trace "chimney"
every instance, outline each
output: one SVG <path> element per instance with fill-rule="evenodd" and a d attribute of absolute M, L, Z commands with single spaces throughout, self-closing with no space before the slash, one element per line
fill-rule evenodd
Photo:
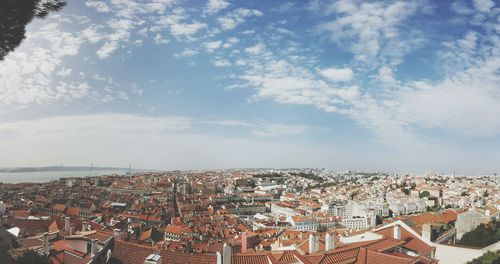
<path fill-rule="evenodd" d="M 82 222 L 82 226 L 81 231 L 84 232 L 88 231 L 87 228 L 87 222 Z"/>
<path fill-rule="evenodd" d="M 71 222 L 70 221 L 70 217 L 65 217 L 65 223 L 64 230 L 66 234 L 69 234 L 70 232 L 70 226 Z"/>
<path fill-rule="evenodd" d="M 162 264 L 162 258 L 160 254 L 158 253 L 153 253 L 155 254 L 150 254 L 146 259 L 144 263 L 145 264 Z"/>
<path fill-rule="evenodd" d="M 0 216 L 0 226 L 5 225 L 3 224 L 7 224 L 8 216 L 9 215 L 4 215 Z"/>
<path fill-rule="evenodd" d="M 401 240 L 401 230 L 399 225 L 395 225 L 393 229 L 393 238 L 397 240 Z"/>
<path fill-rule="evenodd" d="M 121 230 L 119 229 L 114 229 L 113 231 L 113 235 L 116 240 L 120 240 L 121 236 Z"/>
<path fill-rule="evenodd" d="M 325 247 L 326 247 L 325 250 L 326 251 L 334 250 L 336 246 L 336 242 L 335 240 L 336 238 L 334 233 L 328 233 L 326 234 L 325 243 L 326 244 Z"/>
<path fill-rule="evenodd" d="M 247 251 L 248 246 L 247 243 L 248 243 L 247 240 L 247 234 L 246 232 L 242 232 L 241 237 L 241 253 L 246 253 Z"/>
<path fill-rule="evenodd" d="M 223 250 L 223 264 L 231 264 L 232 255 L 232 251 L 231 246 L 228 245 L 224 243 Z"/>
<path fill-rule="evenodd" d="M 91 257 L 93 257 L 97 254 L 98 250 L 98 244 L 97 239 L 92 239 L 91 242 Z"/>
<path fill-rule="evenodd" d="M 432 232 L 432 228 L 431 224 L 423 224 L 422 227 L 422 239 L 426 242 L 431 242 Z"/>
<path fill-rule="evenodd" d="M 46 255 L 48 255 L 50 251 L 49 234 L 50 233 L 46 232 L 43 235 L 43 250 Z"/>
<path fill-rule="evenodd" d="M 317 252 L 319 247 L 319 240 L 317 236 L 312 234 L 310 234 L 309 239 L 309 254 Z"/>
<path fill-rule="evenodd" d="M 222 256 L 220 252 L 218 252 L 216 253 L 217 259 L 217 264 L 223 264 L 222 260 Z"/>
<path fill-rule="evenodd" d="M 75 225 L 73 224 L 70 225 L 69 236 L 70 236 L 74 235 L 75 229 Z"/>

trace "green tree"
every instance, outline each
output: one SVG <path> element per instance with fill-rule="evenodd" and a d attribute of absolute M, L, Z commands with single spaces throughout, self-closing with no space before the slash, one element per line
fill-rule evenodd
<path fill-rule="evenodd" d="M 422 199 L 426 197 L 429 197 L 430 195 L 431 194 L 427 191 L 424 191 L 419 194 L 419 198 Z"/>
<path fill-rule="evenodd" d="M 61 10 L 66 4 L 66 0 L 49 0 L 45 1 L 41 0 L 2 0 L 0 3 L 0 61 L 10 52 L 16 49 L 21 43 L 25 37 L 26 30 L 25 29 L 27 25 L 35 18 L 44 18 L 51 12 Z"/>
<path fill-rule="evenodd" d="M 16 261 L 17 264 L 30 264 L 34 263 L 41 264 L 49 264 L 49 262 L 46 257 L 40 255 L 36 252 L 32 250 L 28 250 L 30 251 L 26 251 L 23 256 L 19 257 Z"/>
<path fill-rule="evenodd" d="M 500 264 L 500 251 L 493 252 L 491 251 L 486 252 L 486 253 L 479 257 L 467 262 L 466 264 Z"/>
<path fill-rule="evenodd" d="M 487 224 L 481 224 L 471 231 L 464 234 L 458 243 L 458 244 L 468 246 L 478 247 L 482 247 L 490 245 L 500 240 L 500 221 L 495 219 L 493 221 Z"/>

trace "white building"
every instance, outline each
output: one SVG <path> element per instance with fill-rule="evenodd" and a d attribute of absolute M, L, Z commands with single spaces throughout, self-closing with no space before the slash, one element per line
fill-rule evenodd
<path fill-rule="evenodd" d="M 287 221 L 290 222 L 294 229 L 302 231 L 318 231 L 320 224 L 319 226 L 319 221 L 315 218 L 304 216 L 299 215 L 295 215 L 287 218 Z"/>
<path fill-rule="evenodd" d="M 294 208 L 286 206 L 285 204 L 279 203 L 272 203 L 271 206 L 271 213 L 276 216 L 282 216 L 289 217 L 297 215 L 300 215 Z"/>

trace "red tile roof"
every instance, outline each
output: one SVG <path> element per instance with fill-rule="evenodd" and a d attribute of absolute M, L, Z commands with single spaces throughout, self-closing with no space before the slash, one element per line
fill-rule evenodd
<path fill-rule="evenodd" d="M 267 252 L 262 253 L 258 252 L 260 253 L 240 254 L 233 254 L 231 261 L 232 264 L 262 264 L 277 263 L 272 254 L 271 254 Z"/>
<path fill-rule="evenodd" d="M 46 232 L 47 232 L 48 228 L 52 221 L 53 220 L 27 219 L 20 219 L 8 218 L 8 223 L 13 226 L 21 228 L 21 232 L 25 233 L 27 236 L 40 234 Z"/>
<path fill-rule="evenodd" d="M 174 226 L 170 225 L 165 228 L 165 233 L 169 233 L 179 235 L 181 234 L 182 228 L 181 226 Z"/>
<path fill-rule="evenodd" d="M 115 240 L 114 249 L 112 255 L 112 261 L 109 263 L 132 264 L 143 263 L 147 256 L 155 252 L 151 246 L 142 245 L 119 240 Z M 217 262 L 215 254 L 192 254 L 177 252 L 173 252 L 166 250 L 161 250 L 162 264 L 214 264 Z"/>
<path fill-rule="evenodd" d="M 78 216 L 79 214 L 80 209 L 77 207 L 68 207 L 68 208 L 66 212 L 67 215 L 72 216 Z"/>
<path fill-rule="evenodd" d="M 405 241 L 405 242 L 402 246 L 412 251 L 422 254 L 422 253 L 426 253 L 433 249 L 433 247 L 429 245 L 414 235 L 404 228 L 401 228 L 401 240 Z M 391 226 L 392 227 L 387 227 L 374 232 L 385 236 L 386 237 L 392 237 L 393 235 L 393 227 Z"/>
<path fill-rule="evenodd" d="M 388 264 L 404 264 L 417 263 L 417 260 L 415 258 L 411 258 L 399 256 L 392 255 L 368 250 L 361 248 L 359 251 L 358 257 L 356 263 L 357 264 L 381 264 L 379 263 Z"/>
<path fill-rule="evenodd" d="M 62 204 L 55 204 L 52 208 L 53 210 L 64 211 L 66 208 L 66 206 Z"/>

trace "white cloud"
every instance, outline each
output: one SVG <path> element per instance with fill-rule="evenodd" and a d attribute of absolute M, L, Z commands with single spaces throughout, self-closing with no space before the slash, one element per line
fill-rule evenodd
<path fill-rule="evenodd" d="M 350 86 L 352 87 L 348 87 L 337 89 L 332 91 L 332 93 L 337 95 L 337 96 L 345 101 L 350 103 L 354 102 L 358 100 L 361 94 L 361 93 L 358 86 Z"/>
<path fill-rule="evenodd" d="M 242 31 L 241 34 L 248 35 L 250 35 L 255 34 L 255 30 L 244 30 L 246 31 Z"/>
<path fill-rule="evenodd" d="M 465 15 L 473 13 L 473 11 L 468 5 L 465 1 L 460 0 L 456 0 L 451 6 L 451 10 L 461 15 Z"/>
<path fill-rule="evenodd" d="M 299 124 L 270 123 L 268 122 L 256 122 L 236 120 L 226 119 L 208 119 L 204 120 L 199 120 L 195 122 L 202 124 L 215 125 L 222 126 L 248 128 L 251 134 L 264 137 L 276 136 L 295 135 L 301 135 L 309 133 L 316 131 L 328 131 L 328 129 L 319 127 L 315 127 Z"/>
<path fill-rule="evenodd" d="M 404 22 L 420 10 L 425 10 L 418 1 L 401 1 L 385 3 L 383 2 L 357 2 L 347 0 L 343 1 L 337 1 L 327 8 L 328 12 L 335 13 L 336 17 L 333 21 L 325 23 L 319 26 L 320 30 L 330 32 L 332 40 L 342 47 L 346 46 L 353 54 L 356 60 L 368 63 L 373 63 L 377 57 L 381 56 L 385 59 L 395 60 L 389 63 L 395 63 L 410 50 L 421 44 L 420 36 L 411 30 L 404 31 L 400 30 Z M 405 35 L 404 39 L 401 35 Z"/>
<path fill-rule="evenodd" d="M 377 76 L 380 82 L 387 84 L 393 84 L 397 83 L 397 81 L 393 71 L 390 67 L 386 66 L 382 66 L 378 71 L 378 76 Z"/>
<path fill-rule="evenodd" d="M 180 38 L 185 37 L 189 39 L 193 38 L 195 34 L 196 34 L 201 30 L 208 27 L 205 23 L 193 22 L 195 23 L 187 24 L 180 24 L 182 23 L 177 24 L 173 24 L 170 29 L 171 34 L 176 38 Z"/>
<path fill-rule="evenodd" d="M 478 11 L 486 13 L 489 13 L 492 7 L 493 8 L 495 6 L 495 2 L 491 0 L 474 0 L 472 1 L 474 6 Z"/>
<path fill-rule="evenodd" d="M 105 13 L 110 12 L 110 8 L 109 7 L 105 2 L 97 1 L 89 1 L 85 3 L 87 6 L 95 8 L 98 12 L 103 12 Z"/>
<path fill-rule="evenodd" d="M 165 27 L 174 27 L 172 35 L 176 37 L 185 37 L 190 39 L 192 31 L 196 31 L 196 25 L 179 23 L 180 19 L 186 19 L 180 14 L 176 13 L 178 9 L 173 8 L 176 1 L 172 0 L 150 1 L 146 2 L 136 1 L 131 1 L 116 0 L 107 2 L 97 1 L 88 2 L 85 4 L 99 12 L 105 12 L 107 23 L 93 24 L 88 27 L 82 32 L 83 36 L 92 43 L 104 42 L 96 54 L 101 59 L 107 58 L 120 47 L 126 46 L 130 43 L 131 37 L 135 34 L 146 37 L 149 30 L 156 33 Z M 168 43 L 168 40 L 156 34 L 153 41 L 158 44 L 163 44 Z M 169 23 L 159 24 L 164 21 L 167 16 Z M 143 26 L 146 24 L 155 24 L 149 28 Z M 142 41 L 142 39 L 136 39 L 135 43 Z M 167 14 L 167 8 L 171 8 Z M 138 30 L 139 26 L 142 29 Z"/>
<path fill-rule="evenodd" d="M 484 47 L 480 39 L 485 37 L 474 31 L 469 31 L 465 33 L 463 38 L 452 41 L 448 41 L 443 43 L 443 49 L 438 52 L 440 63 L 444 66 L 442 66 L 445 73 L 452 73 L 472 66 L 477 63 L 477 59 L 483 56 L 489 52 L 484 52 L 491 49 Z"/>
<path fill-rule="evenodd" d="M 224 0 L 209 0 L 207 3 L 205 10 L 202 12 L 205 14 L 212 15 L 218 13 L 218 12 L 227 8 L 230 6 L 230 3 Z"/>
<path fill-rule="evenodd" d="M 105 42 L 103 46 L 99 49 L 98 49 L 96 53 L 99 59 L 104 59 L 106 58 L 114 52 L 118 47 L 118 46 L 117 42 L 113 42 Z"/>
<path fill-rule="evenodd" d="M 320 75 L 330 80 L 335 82 L 344 81 L 348 81 L 352 80 L 354 75 L 352 70 L 349 68 L 327 68 L 323 69 L 320 69 L 319 72 Z"/>
<path fill-rule="evenodd" d="M 158 117 L 111 113 L 102 114 L 60 116 L 6 123 L 0 123 L 0 149 L 13 149 L 17 151 L 0 152 L 0 159 L 5 166 L 30 166 L 56 164 L 62 163 L 66 164 L 83 165 L 92 163 L 103 166 L 127 166 L 130 162 L 134 168 L 168 169 L 184 169 L 242 167 L 298 167 L 315 166 L 322 167 L 329 166 L 331 160 L 335 158 L 336 164 L 347 160 L 348 151 L 336 152 L 326 148 L 296 143 L 282 143 L 278 140 L 272 143 L 251 138 L 234 138 L 203 133 L 192 129 L 193 119 L 175 116 Z M 310 129 L 297 125 L 251 125 L 249 133 L 260 136 L 295 135 L 299 133 L 307 133 Z M 238 121 L 224 124 L 226 126 L 238 126 L 247 122 Z"/>
<path fill-rule="evenodd" d="M 242 59 L 239 59 L 235 61 L 235 65 L 239 66 L 243 66 L 247 65 L 247 62 L 246 61 Z"/>
<path fill-rule="evenodd" d="M 221 18 L 217 18 L 217 19 L 219 23 L 222 27 L 223 30 L 227 30 L 235 28 L 238 24 L 237 21 L 231 18 L 227 17 L 219 17 Z"/>
<path fill-rule="evenodd" d="M 84 40 L 76 34 L 64 31 L 59 24 L 55 22 L 49 17 L 44 24 L 35 32 L 30 32 L 19 48 L 7 56 L 4 61 L 0 62 L 0 110 L 11 110 L 15 108 L 26 108 L 35 105 L 46 105 L 55 103 L 68 102 L 88 95 L 88 90 L 84 80 L 76 78 L 70 81 L 65 79 L 72 71 L 64 65 L 65 58 L 78 54 L 80 48 Z"/>
<path fill-rule="evenodd" d="M 230 13 L 222 17 L 217 18 L 218 23 L 222 26 L 222 30 L 228 30 L 233 29 L 239 25 L 245 23 L 248 18 L 253 17 L 259 17 L 264 15 L 261 11 L 253 9 L 238 8 Z"/>
<path fill-rule="evenodd" d="M 252 133 L 259 136 L 267 136 L 265 137 L 273 136 L 292 135 L 296 135 L 308 133 L 312 131 L 312 128 L 310 127 L 298 125 L 294 125 L 274 124 L 268 124 L 268 125 L 252 130 Z"/>
<path fill-rule="evenodd" d="M 257 54 L 261 53 L 265 49 L 265 45 L 262 43 L 257 43 L 256 45 L 246 48 L 245 47 L 245 52 L 249 53 L 250 54 Z"/>
<path fill-rule="evenodd" d="M 16 150 L 0 152 L 1 166 L 46 166 L 52 164 L 88 165 L 92 163 L 98 166 L 118 166 L 127 167 L 130 162 L 134 168 L 159 169 L 199 169 L 248 167 L 324 167 L 342 170 L 349 169 L 392 171 L 399 169 L 406 171 L 416 170 L 420 171 L 446 168 L 455 171 L 473 171 L 480 168 L 469 164 L 481 164 L 482 169 L 486 165 L 494 167 L 499 158 L 497 153 L 489 152 L 485 161 L 485 150 L 467 151 L 451 146 L 437 146 L 433 144 L 414 145 L 412 141 L 404 141 L 406 152 L 392 151 L 369 142 L 362 141 L 362 152 L 357 143 L 343 144 L 339 142 L 332 147 L 323 140 L 320 144 L 283 141 L 280 135 L 289 136 L 318 132 L 316 128 L 312 128 L 291 124 L 258 124 L 241 121 L 223 122 L 225 126 L 236 126 L 250 133 L 249 137 L 232 137 L 203 133 L 197 128 L 193 130 L 193 119 L 175 116 L 146 116 L 112 113 L 60 116 L 4 123 L 0 123 L 0 149 Z M 272 143 L 266 137 L 273 137 Z M 402 144 L 400 140 L 393 144 Z M 383 149 L 385 155 L 379 155 Z M 387 165 L 387 160 L 391 160 L 391 164 Z"/>
<path fill-rule="evenodd" d="M 285 13 L 289 12 L 295 8 L 296 4 L 297 3 L 291 2 L 285 2 L 274 8 L 271 11 L 282 13 Z"/>
<path fill-rule="evenodd" d="M 222 41 L 210 41 L 212 42 L 208 42 L 205 44 L 205 48 L 207 52 L 212 53 L 212 52 L 220 47 L 221 47 L 222 43 Z"/>
<path fill-rule="evenodd" d="M 500 92 L 498 85 L 500 77 L 497 73 L 500 69 L 500 57 L 488 59 L 480 64 L 454 74 L 435 84 L 426 83 L 424 89 L 407 84 L 407 88 L 397 93 L 394 99 L 397 104 L 389 111 L 395 111 L 400 117 L 408 122 L 435 128 L 445 128 L 463 134 L 479 137 L 489 137 L 500 135 L 500 119 L 496 118 L 500 110 Z"/>
<path fill-rule="evenodd" d="M 197 50 L 191 49 L 188 48 L 188 49 L 183 50 L 182 52 L 178 53 L 175 54 L 175 57 L 180 58 L 185 58 L 194 56 L 199 53 L 198 52 Z"/>
<path fill-rule="evenodd" d="M 104 36 L 98 32 L 99 28 L 98 26 L 92 25 L 94 26 L 90 26 L 82 31 L 81 33 L 82 37 L 83 37 L 92 43 L 96 43 L 104 39 Z"/>
<path fill-rule="evenodd" d="M 226 41 L 222 46 L 224 48 L 229 48 L 236 44 L 240 42 L 241 41 L 237 38 L 235 37 L 231 37 L 227 39 L 227 43 Z"/>
<path fill-rule="evenodd" d="M 0 131 L 10 131 L 14 133 L 18 136 L 31 136 L 39 134 L 69 133 L 74 135 L 91 133 L 92 129 L 98 129 L 103 132 L 109 133 L 115 131 L 127 131 L 125 132 L 139 135 L 153 133 L 161 133 L 167 131 L 177 131 L 189 129 L 191 126 L 191 119 L 177 116 L 157 117 L 147 117 L 128 114 L 112 113 L 99 113 L 101 114 L 63 116 L 49 117 L 37 120 L 23 121 L 8 123 L 0 123 Z M 126 124 L 133 124 L 135 123 L 143 123 L 144 126 L 131 126 Z"/>
<path fill-rule="evenodd" d="M 214 63 L 214 66 L 219 67 L 228 67 L 232 65 L 231 62 L 225 59 L 220 58 L 216 58 L 218 59 L 215 59 L 213 63 Z"/>
<path fill-rule="evenodd" d="M 465 49 L 472 50 L 476 48 L 478 37 L 477 33 L 473 31 L 472 31 L 467 32 L 467 33 L 463 39 L 458 40 L 458 45 L 459 43 L 460 48 Z"/>
<path fill-rule="evenodd" d="M 68 76 L 72 73 L 72 69 L 70 68 L 61 68 L 57 74 L 59 76 L 64 77 Z"/>
<path fill-rule="evenodd" d="M 157 33 L 154 38 L 155 43 L 158 44 L 168 44 L 169 42 L 169 40 L 163 37 L 161 34 Z"/>

